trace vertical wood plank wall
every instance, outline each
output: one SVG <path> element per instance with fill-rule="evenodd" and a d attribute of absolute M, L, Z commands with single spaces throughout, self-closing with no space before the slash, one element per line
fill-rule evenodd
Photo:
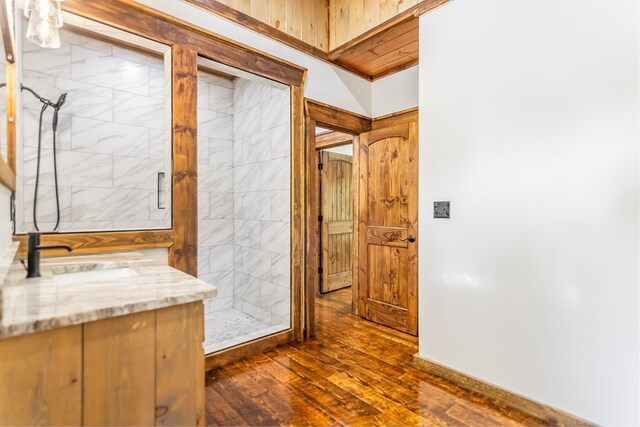
<path fill-rule="evenodd" d="M 230 7 L 256 19 L 322 50 L 327 50 L 329 45 L 327 32 L 328 12 L 328 0 L 217 0 L 218 2 Z"/>
<path fill-rule="evenodd" d="M 218 2 L 254 18 L 322 50 L 329 51 L 347 42 L 417 4 L 421 0 L 217 0 Z"/>
<path fill-rule="evenodd" d="M 329 12 L 331 33 L 330 37 L 329 50 L 334 49 L 393 17 L 419 3 L 419 0 L 329 0 Z"/>

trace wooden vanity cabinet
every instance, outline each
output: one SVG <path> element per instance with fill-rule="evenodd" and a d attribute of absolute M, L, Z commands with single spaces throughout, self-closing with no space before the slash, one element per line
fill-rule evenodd
<path fill-rule="evenodd" d="M 131 425 L 204 425 L 204 353 L 202 345 L 204 334 L 204 314 L 202 301 L 147 311 L 0 340 L 0 425 Z"/>

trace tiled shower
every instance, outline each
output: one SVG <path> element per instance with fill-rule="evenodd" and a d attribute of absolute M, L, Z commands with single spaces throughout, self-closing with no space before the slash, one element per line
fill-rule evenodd
<path fill-rule="evenodd" d="M 201 58 L 198 79 L 198 277 L 218 287 L 218 297 L 205 302 L 205 351 L 210 353 L 290 328 L 290 87 Z M 167 190 L 164 209 L 159 204 L 160 173 L 164 173 L 163 187 L 171 190 L 170 72 L 167 59 L 168 47 L 95 25 L 108 38 L 98 37 L 64 28 L 61 32 L 62 47 L 55 50 L 43 50 L 30 43 L 24 43 L 21 75 L 23 84 L 52 99 L 68 91 L 68 101 L 61 110 L 57 139 L 57 150 L 61 232 L 166 229 L 171 227 L 171 197 Z M 19 165 L 18 184 L 24 191 L 18 192 L 17 232 L 33 231 L 33 199 L 37 153 L 39 102 L 28 93 L 22 93 L 22 144 L 18 147 Z M 44 120 L 37 221 L 42 231 L 52 231 L 56 217 L 51 138 L 51 113 L 48 109 Z M 127 38 L 124 45 L 107 41 L 114 36 Z M 142 49 L 128 48 L 132 43 L 143 43 Z"/>
<path fill-rule="evenodd" d="M 205 351 L 211 352 L 287 329 L 290 323 L 290 88 L 264 79 L 245 75 L 231 79 L 200 71 L 199 75 L 198 96 L 199 277 L 217 285 L 219 296 L 205 303 Z"/>

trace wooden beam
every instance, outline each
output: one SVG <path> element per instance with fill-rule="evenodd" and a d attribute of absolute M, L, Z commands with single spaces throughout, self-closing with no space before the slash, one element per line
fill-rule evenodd
<path fill-rule="evenodd" d="M 327 52 L 324 50 L 310 44 L 255 18 L 228 6 L 216 0 L 186 0 L 187 2 L 198 6 L 208 11 L 252 30 L 272 39 L 276 40 L 325 62 L 332 63 L 327 58 Z M 362 78 L 369 79 L 369 76 L 354 68 L 345 65 L 335 64 L 332 64 L 339 67 Z M 328 40 L 328 22 L 322 26 L 321 31 L 325 32 Z M 328 13 L 328 6 L 323 6 L 325 14 Z M 316 28 L 319 28 L 316 20 Z"/>
<path fill-rule="evenodd" d="M 307 116 L 316 121 L 318 126 L 325 127 L 342 132 L 356 134 L 366 132 L 371 130 L 371 120 L 367 117 L 354 113 L 313 100 L 306 98 L 306 106 Z"/>
<path fill-rule="evenodd" d="M 203 56 L 252 73 L 291 85 L 300 85 L 304 78 L 305 69 L 301 67 L 214 33 L 168 15 L 132 0 L 112 0 L 108 2 L 101 0 L 66 0 L 61 3 L 64 10 L 165 44 L 191 50 Z"/>
<path fill-rule="evenodd" d="M 353 135 L 335 131 L 332 131 L 315 136 L 315 149 L 318 150 L 324 149 L 350 144 L 353 142 Z"/>
<path fill-rule="evenodd" d="M 304 300 L 305 294 L 304 290 L 305 276 L 304 266 L 305 258 L 305 197 L 306 193 L 305 182 L 305 144 L 304 121 L 304 104 L 303 87 L 297 86 L 291 86 L 291 93 L 292 128 L 291 177 L 291 281 L 292 317 L 291 321 L 293 332 L 293 339 L 298 340 L 303 339 L 304 323 Z"/>
<path fill-rule="evenodd" d="M 197 52 L 180 46 L 173 46 L 172 51 L 172 81 L 173 93 L 172 100 L 173 142 L 172 146 L 173 154 L 173 198 L 172 202 L 173 226 L 175 233 L 175 242 L 168 255 L 171 266 L 197 277 L 198 225 L 197 144 Z"/>
<path fill-rule="evenodd" d="M 6 133 L 7 153 L 7 157 L 6 161 L 10 169 L 15 174 L 16 170 L 16 118 L 17 88 L 16 63 L 5 62 L 6 68 L 6 112 L 7 128 Z"/>
<path fill-rule="evenodd" d="M 144 230 L 142 231 L 122 231 L 78 233 L 60 233 L 42 234 L 41 239 L 43 245 L 58 245 L 63 244 L 71 246 L 73 250 L 72 254 L 91 254 L 118 251 L 127 251 L 147 249 L 168 248 L 174 244 L 174 230 Z M 20 242 L 18 256 L 22 257 L 27 255 L 27 235 L 15 235 L 12 240 Z M 44 251 L 41 256 L 54 256 L 67 255 L 67 251 Z"/>
<path fill-rule="evenodd" d="M 321 59 L 326 59 L 326 52 L 314 46 L 284 32 L 275 28 L 270 25 L 220 2 L 216 0 L 186 0 L 187 2 L 198 6 L 208 11 L 268 37 L 279 41 L 289 46 Z"/>

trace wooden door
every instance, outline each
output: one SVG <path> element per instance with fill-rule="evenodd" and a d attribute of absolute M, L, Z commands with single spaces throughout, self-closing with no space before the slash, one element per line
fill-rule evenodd
<path fill-rule="evenodd" d="M 353 151 L 358 180 L 357 224 L 358 246 L 357 266 L 358 292 L 358 311 L 360 316 L 373 321 L 413 335 L 417 335 L 417 275 L 418 165 L 418 129 L 416 121 L 361 134 L 358 145 L 360 149 Z"/>
<path fill-rule="evenodd" d="M 320 152 L 322 169 L 320 174 L 321 202 L 320 212 L 322 217 L 321 228 L 321 254 L 322 276 L 320 289 L 323 293 L 350 286 L 352 282 L 352 249 L 353 227 L 352 156 L 324 151 Z"/>

